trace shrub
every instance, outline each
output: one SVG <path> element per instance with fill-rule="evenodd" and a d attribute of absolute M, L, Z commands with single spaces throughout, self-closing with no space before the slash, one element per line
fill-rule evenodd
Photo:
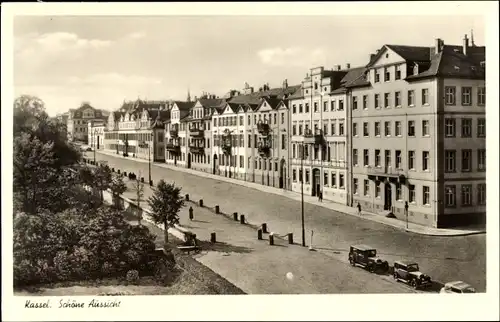
<path fill-rule="evenodd" d="M 126 278 L 127 282 L 134 284 L 136 284 L 138 282 L 139 278 L 139 272 L 136 270 L 129 270 L 126 275 Z"/>

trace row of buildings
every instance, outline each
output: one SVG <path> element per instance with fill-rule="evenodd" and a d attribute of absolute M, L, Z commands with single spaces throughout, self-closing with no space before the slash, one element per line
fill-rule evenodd
<path fill-rule="evenodd" d="M 485 47 L 477 46 L 465 36 L 462 45 L 446 45 L 443 40 L 437 38 L 433 47 L 385 45 L 367 57 L 367 64 L 360 67 L 336 66 L 332 69 L 312 68 L 300 84 L 290 87 L 285 79 L 280 87 L 271 88 L 266 83 L 257 90 L 247 84 L 241 91 L 232 90 L 222 97 L 207 94 L 185 101 L 143 101 L 127 102 L 117 111 L 110 113 L 106 124 L 100 127 L 104 136 L 104 149 L 131 157 L 142 158 L 284 189 L 300 192 L 303 184 L 305 194 L 316 196 L 321 193 L 324 199 L 351 206 L 361 205 L 361 209 L 384 215 L 391 213 L 400 219 L 435 227 L 446 227 L 484 221 L 486 207 L 485 156 Z M 89 125 L 89 135 L 97 130 Z"/>

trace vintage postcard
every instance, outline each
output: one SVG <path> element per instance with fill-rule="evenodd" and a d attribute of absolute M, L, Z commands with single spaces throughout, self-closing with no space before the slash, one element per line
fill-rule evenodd
<path fill-rule="evenodd" d="M 2 254 L 2 308 L 6 320 L 387 320 L 498 319 L 498 2 L 273 3 L 206 3 L 39 4 L 2 6 Z"/>

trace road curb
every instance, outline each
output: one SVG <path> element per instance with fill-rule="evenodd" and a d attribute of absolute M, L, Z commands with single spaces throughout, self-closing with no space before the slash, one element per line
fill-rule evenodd
<path fill-rule="evenodd" d="M 197 176 L 221 181 L 238 185 L 257 190 L 263 192 L 275 194 L 286 198 L 295 200 L 293 197 L 282 194 L 275 190 L 276 188 L 271 189 L 265 186 L 261 187 L 255 186 L 255 183 L 233 179 L 229 179 L 225 177 L 215 176 L 212 174 L 173 166 L 165 163 L 161 164 L 152 162 L 154 163 L 151 164 L 157 167 L 179 172 L 188 173 Z M 466 232 L 448 233 L 422 232 L 412 229 L 408 229 L 377 220 L 373 218 L 365 217 L 340 210 L 332 209 L 322 204 L 318 204 L 304 200 L 304 203 L 311 205 L 318 206 L 331 211 L 335 211 L 341 214 L 352 216 L 362 219 L 371 221 L 403 231 L 425 236 L 442 237 L 460 237 L 473 235 L 486 234 L 486 230 Z M 101 151 L 96 151 L 98 153 L 112 157 L 133 161 L 136 162 L 147 163 L 150 161 L 135 158 L 125 157 Z M 248 185 L 250 183 L 253 185 Z"/>

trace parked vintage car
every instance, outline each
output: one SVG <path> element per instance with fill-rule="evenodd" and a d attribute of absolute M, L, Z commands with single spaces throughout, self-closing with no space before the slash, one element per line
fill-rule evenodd
<path fill-rule="evenodd" d="M 387 272 L 389 268 L 388 262 L 377 257 L 377 251 L 372 247 L 365 245 L 351 245 L 348 258 L 351 265 L 354 266 L 357 264 L 372 272 L 378 271 Z"/>
<path fill-rule="evenodd" d="M 476 290 L 470 285 L 462 281 L 452 281 L 454 282 L 449 282 L 447 283 L 441 288 L 440 293 L 476 293 Z"/>
<path fill-rule="evenodd" d="M 396 261 L 394 264 L 394 271 L 393 276 L 395 280 L 404 282 L 416 289 L 421 288 L 432 286 L 431 277 L 424 273 L 420 272 L 418 264 L 414 262 L 410 261 Z"/>

